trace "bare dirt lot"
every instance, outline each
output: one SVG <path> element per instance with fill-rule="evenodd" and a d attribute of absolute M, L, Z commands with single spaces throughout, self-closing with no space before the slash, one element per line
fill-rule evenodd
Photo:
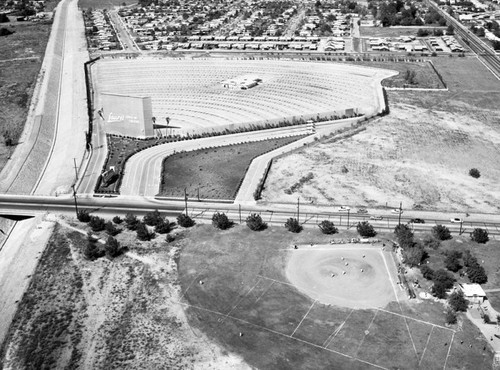
<path fill-rule="evenodd" d="M 494 79 L 475 58 L 434 58 L 434 62 L 448 85 L 450 92 L 389 92 L 390 114 L 369 124 L 366 130 L 350 138 L 333 143 L 326 139 L 309 148 L 298 151 L 273 163 L 263 196 L 263 200 L 291 202 L 299 196 L 304 199 L 322 203 L 365 205 L 373 207 L 396 206 L 401 200 L 406 208 L 414 207 L 429 210 L 445 210 L 467 212 L 495 212 L 499 210 L 500 190 L 497 186 L 500 170 L 497 164 L 500 158 L 500 129 L 498 125 L 498 101 L 500 97 L 500 81 Z M 290 193 L 290 189 L 307 173 L 312 173 L 310 180 Z M 477 180 L 468 175 L 470 168 L 478 168 L 482 176 Z"/>

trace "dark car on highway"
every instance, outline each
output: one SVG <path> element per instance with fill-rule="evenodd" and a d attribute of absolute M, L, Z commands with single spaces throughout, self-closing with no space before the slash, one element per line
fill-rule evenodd
<path fill-rule="evenodd" d="M 419 218 L 413 218 L 408 222 L 413 223 L 418 223 L 423 224 L 426 222 L 423 219 Z"/>

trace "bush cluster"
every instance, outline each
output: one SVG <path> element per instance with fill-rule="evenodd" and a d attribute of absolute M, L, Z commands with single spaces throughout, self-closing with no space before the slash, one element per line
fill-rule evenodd
<path fill-rule="evenodd" d="M 302 231 L 302 227 L 299 222 L 296 218 L 290 218 L 286 221 L 285 226 L 289 232 L 298 233 Z"/>
<path fill-rule="evenodd" d="M 432 235 L 437 239 L 442 241 L 444 240 L 448 240 L 452 238 L 451 234 L 449 230 L 446 226 L 441 225 L 437 225 L 432 228 Z"/>
<path fill-rule="evenodd" d="M 339 231 L 338 230 L 335 226 L 334 223 L 328 220 L 324 220 L 318 225 L 323 234 L 328 234 L 326 235 L 335 234 Z"/>
<path fill-rule="evenodd" d="M 475 228 L 470 234 L 470 236 L 471 240 L 476 242 L 479 243 L 484 244 L 489 241 L 489 236 L 487 231 L 481 228 Z"/>
<path fill-rule="evenodd" d="M 357 226 L 357 230 L 360 236 L 365 237 L 373 237 L 377 235 L 377 233 L 373 227 L 369 222 L 365 221 L 361 222 L 359 222 Z"/>
<path fill-rule="evenodd" d="M 253 213 L 247 217 L 246 222 L 247 226 L 252 230 L 255 231 L 259 231 L 264 229 L 267 228 L 267 223 L 264 222 L 259 214 L 257 214 Z"/>
<path fill-rule="evenodd" d="M 231 220 L 229 220 L 226 214 L 221 212 L 215 212 L 212 217 L 212 225 L 217 228 L 223 230 L 230 229 L 228 228 L 232 227 L 233 223 Z"/>
<path fill-rule="evenodd" d="M 194 221 L 191 217 L 183 213 L 177 217 L 177 224 L 181 226 L 182 227 L 188 228 L 194 226 L 195 222 Z"/>
<path fill-rule="evenodd" d="M 466 251 L 463 258 L 464 264 L 466 267 L 466 273 L 469 279 L 472 283 L 483 284 L 488 281 L 487 275 L 483 267 L 479 263 L 476 257 L 472 256 L 471 251 Z"/>
<path fill-rule="evenodd" d="M 408 225 L 401 224 L 396 226 L 394 232 L 396 236 L 398 243 L 403 250 L 402 254 L 405 263 L 411 266 L 418 266 L 425 258 L 426 254 L 422 245 L 414 241 L 414 237 L 413 233 Z"/>

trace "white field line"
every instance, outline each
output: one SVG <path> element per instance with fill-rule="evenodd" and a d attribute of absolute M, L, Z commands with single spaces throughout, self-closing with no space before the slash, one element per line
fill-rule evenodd
<path fill-rule="evenodd" d="M 224 319 L 223 320 L 228 317 L 241 302 L 244 299 L 248 296 L 260 282 L 261 280 L 260 276 L 259 278 L 252 288 L 249 289 L 246 294 L 243 295 L 231 309 L 226 315 Z"/>
<path fill-rule="evenodd" d="M 408 316 L 390 311 L 381 308 L 377 308 L 377 310 L 392 314 L 398 316 L 406 318 L 410 320 L 416 321 L 422 323 L 443 329 L 450 330 L 448 331 L 455 332 L 455 330 L 436 324 L 422 320 Z"/>
<path fill-rule="evenodd" d="M 394 282 L 393 282 L 391 274 L 386 260 L 384 255 L 380 250 L 380 254 L 384 262 L 384 266 L 385 265 L 389 280 L 390 280 L 393 291 L 395 295 L 396 300 L 398 303 L 399 306 L 400 304 L 400 303 L 397 292 L 395 286 Z"/>
<path fill-rule="evenodd" d="M 340 324 L 338 328 L 336 328 L 332 334 L 327 338 L 323 344 L 323 348 L 327 348 L 331 343 L 335 337 L 342 329 L 346 322 L 354 311 L 354 309 L 352 309 L 347 316 L 344 321 Z"/>
<path fill-rule="evenodd" d="M 291 286 L 295 286 L 293 284 L 286 282 L 277 280 L 267 277 L 261 275 L 257 275 L 257 276 L 262 278 L 268 280 L 278 283 L 287 285 Z"/>
<path fill-rule="evenodd" d="M 420 365 L 423 359 L 428 345 L 430 341 L 430 340 L 434 327 L 431 327 L 431 332 L 430 332 L 424 349 L 418 364 L 419 368 L 420 366 Z"/>
<path fill-rule="evenodd" d="M 411 332 L 408 325 L 407 319 L 408 318 L 404 317 L 404 321 L 410 338 L 417 360 L 418 360 L 418 355 L 416 347 L 412 337 Z"/>
<path fill-rule="evenodd" d="M 293 338 L 293 336 L 304 320 L 309 313 L 311 309 L 312 309 L 314 305 L 317 301 L 318 300 L 315 300 L 310 307 L 299 323 L 295 329 L 292 333 L 291 335 Z"/>
<path fill-rule="evenodd" d="M 443 368 L 443 370 L 445 370 L 446 369 L 447 361 L 448 360 L 451 349 L 453 343 L 455 332 L 453 332 L 452 336 L 448 350 L 447 354 Z"/>
<path fill-rule="evenodd" d="M 181 300 L 183 298 L 190 288 L 198 278 L 201 274 L 198 274 L 192 281 L 189 285 L 188 287 L 183 293 L 180 297 L 179 300 Z"/>
<path fill-rule="evenodd" d="M 359 362 L 370 365 L 376 368 L 387 370 L 389 369 L 376 364 L 371 363 L 367 361 L 359 359 L 349 355 L 327 348 L 323 347 L 319 345 L 299 338 L 293 337 L 290 335 L 279 332 L 268 328 L 261 325 L 255 324 L 245 320 L 232 316 L 228 316 L 229 318 L 260 329 L 281 336 L 303 343 L 307 344 L 314 347 L 322 349 Z M 179 301 L 178 304 L 182 305 L 196 309 L 208 312 L 216 315 L 225 316 L 223 313 L 208 309 L 192 305 L 185 303 Z"/>
<path fill-rule="evenodd" d="M 264 291 L 257 299 L 254 303 L 257 303 L 267 292 L 272 286 L 274 283 L 274 281 L 271 282 L 271 283 Z"/>
<path fill-rule="evenodd" d="M 356 352 L 356 356 L 358 354 L 362 346 L 367 335 L 366 333 L 360 343 Z M 379 311 L 375 311 L 374 317 L 372 319 L 369 325 L 365 331 L 369 331 L 369 330 L 373 323 Z"/>

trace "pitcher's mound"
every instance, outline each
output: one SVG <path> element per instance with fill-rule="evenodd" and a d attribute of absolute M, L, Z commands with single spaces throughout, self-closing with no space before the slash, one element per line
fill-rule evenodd
<path fill-rule="evenodd" d="M 322 303 L 353 308 L 369 308 L 382 307 L 396 299 L 393 282 L 391 282 L 382 251 L 376 248 L 357 247 L 349 244 L 349 247 L 331 247 L 294 250 L 291 257 L 286 270 L 287 279 L 301 292 Z M 387 259 L 386 263 L 392 263 L 392 260 Z"/>

